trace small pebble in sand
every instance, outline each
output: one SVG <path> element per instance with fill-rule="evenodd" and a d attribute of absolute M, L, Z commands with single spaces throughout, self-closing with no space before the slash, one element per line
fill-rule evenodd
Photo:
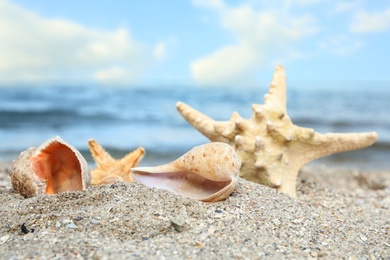
<path fill-rule="evenodd" d="M 30 240 L 34 238 L 35 234 L 34 236 L 34 233 L 29 233 L 23 236 L 23 240 L 26 240 L 24 241 L 29 240 Z"/>
<path fill-rule="evenodd" d="M 95 219 L 90 219 L 90 222 L 93 224 L 99 224 L 99 221 Z"/>
<path fill-rule="evenodd" d="M 74 229 L 78 227 L 77 226 L 72 222 L 66 226 L 69 228 L 70 228 Z"/>
<path fill-rule="evenodd" d="M 34 229 L 29 230 L 26 225 L 26 223 L 24 223 L 21 225 L 21 229 L 24 234 L 27 234 L 31 232 L 31 233 L 34 232 Z"/>
<path fill-rule="evenodd" d="M 7 242 L 10 237 L 10 235 L 5 235 L 1 237 L 0 240 L 0 244 L 3 244 Z"/>
<path fill-rule="evenodd" d="M 198 242 L 195 242 L 194 246 L 199 248 L 203 248 L 205 245 L 203 243 L 196 241 Z"/>
<path fill-rule="evenodd" d="M 274 225 L 279 226 L 281 223 L 279 219 L 276 218 L 272 220 L 273 224 L 276 224 Z"/>

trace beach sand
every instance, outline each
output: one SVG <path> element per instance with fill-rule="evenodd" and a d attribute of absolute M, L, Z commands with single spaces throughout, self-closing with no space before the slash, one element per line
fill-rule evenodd
<path fill-rule="evenodd" d="M 390 171 L 364 171 L 328 168 L 324 166 L 307 166 L 300 172 L 298 183 L 298 199 L 293 199 L 273 189 L 240 179 L 238 186 L 229 198 L 224 201 L 215 203 L 205 203 L 175 195 L 170 192 L 147 188 L 137 183 L 119 183 L 89 188 L 84 192 L 70 192 L 48 196 L 42 196 L 26 199 L 13 192 L 9 179 L 10 163 L 1 163 L 0 168 L 0 250 L 2 259 L 127 259 L 131 258 L 168 259 L 291 259 L 341 258 L 352 259 L 390 259 Z M 35 230 L 26 234 L 21 229 L 24 222 L 27 231 Z"/>

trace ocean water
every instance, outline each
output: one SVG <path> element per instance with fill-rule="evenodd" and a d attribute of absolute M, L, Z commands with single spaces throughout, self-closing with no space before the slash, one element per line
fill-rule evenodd
<path fill-rule="evenodd" d="M 245 118 L 249 118 L 252 113 L 251 107 L 252 103 L 263 104 L 263 97 L 268 87 L 239 88 L 204 88 L 181 86 L 170 87 L 164 86 L 146 87 L 113 88 L 92 86 L 84 87 L 31 87 L 0 87 L 0 161 L 11 161 L 21 152 L 32 146 L 37 146 L 50 137 L 58 135 L 77 148 L 91 161 L 87 143 L 89 139 L 94 138 L 116 157 L 120 157 L 139 146 L 143 146 L 147 153 L 140 165 L 155 165 L 171 161 L 196 145 L 209 141 L 188 124 L 175 109 L 176 101 L 183 101 L 214 119 L 224 121 L 229 120 L 233 111 L 237 111 Z M 375 87 L 367 81 L 366 87 L 352 88 L 288 88 L 288 112 L 294 124 L 312 128 L 321 133 L 332 132 L 364 132 L 376 131 L 379 136 L 378 142 L 371 147 L 362 150 L 334 155 L 313 162 L 331 166 L 376 169 L 390 169 L 390 86 Z"/>

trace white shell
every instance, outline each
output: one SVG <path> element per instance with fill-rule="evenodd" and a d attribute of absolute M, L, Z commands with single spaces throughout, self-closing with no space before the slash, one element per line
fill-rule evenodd
<path fill-rule="evenodd" d="M 232 147 L 224 143 L 214 142 L 195 147 L 176 160 L 168 164 L 154 167 L 141 167 L 131 168 L 134 180 L 143 184 L 148 187 L 168 190 L 181 195 L 191 198 L 210 202 L 222 200 L 229 196 L 234 190 L 238 180 L 239 172 L 241 165 L 241 161 Z"/>
<path fill-rule="evenodd" d="M 77 149 L 60 138 L 56 136 L 44 142 L 39 148 L 33 147 L 22 153 L 13 161 L 12 165 L 11 180 L 14 190 L 25 197 L 30 197 L 42 194 L 53 194 L 58 192 L 84 190 L 91 184 L 91 178 L 90 171 L 86 161 Z"/>

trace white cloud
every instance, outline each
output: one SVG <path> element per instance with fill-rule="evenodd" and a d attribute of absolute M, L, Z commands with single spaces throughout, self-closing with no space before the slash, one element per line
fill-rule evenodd
<path fill-rule="evenodd" d="M 35 13 L 31 12 L 9 2 L 2 0 L 0 6 L 0 80 L 4 82 L 47 81 L 63 80 L 78 81 L 86 81 L 96 79 L 105 81 L 114 80 L 133 82 L 142 71 L 138 68 L 146 65 L 139 61 L 145 60 L 148 55 L 144 46 L 134 40 L 126 29 L 119 29 L 113 32 L 91 29 L 70 21 L 57 19 L 47 19 Z M 133 76 L 125 77 L 125 73 Z"/>
<path fill-rule="evenodd" d="M 207 8 L 224 8 L 225 5 L 224 4 L 222 0 L 193 0 L 192 2 L 195 6 Z"/>
<path fill-rule="evenodd" d="M 231 7 L 227 6 L 220 1 L 211 5 L 204 4 L 205 1 L 196 0 L 196 5 L 209 8 L 216 11 L 220 14 L 222 26 L 232 33 L 237 40 L 236 44 L 223 47 L 211 54 L 207 56 L 194 61 L 190 65 L 193 77 L 199 84 L 225 84 L 237 82 L 241 82 L 249 77 L 252 71 L 256 70 L 265 65 L 269 65 L 274 56 L 284 53 L 290 55 L 293 44 L 307 36 L 316 32 L 315 19 L 310 16 L 293 16 L 284 8 L 272 9 L 257 11 L 252 6 L 248 5 L 237 7 Z"/>
<path fill-rule="evenodd" d="M 340 1 L 336 2 L 334 6 L 334 12 L 337 13 L 344 13 L 350 11 L 354 9 L 361 4 L 360 1 L 356 0 L 354 1 L 344 1 L 346 2 Z"/>
<path fill-rule="evenodd" d="M 323 2 L 323 0 L 284 0 L 285 4 L 291 5 L 302 6 L 308 6 L 317 4 Z"/>
<path fill-rule="evenodd" d="M 335 35 L 330 38 L 329 40 L 321 42 L 319 45 L 320 49 L 324 50 L 332 54 L 339 56 L 346 56 L 362 48 L 364 45 L 362 41 L 353 39 L 354 38 L 349 37 L 345 34 L 338 34 L 340 35 Z"/>
<path fill-rule="evenodd" d="M 390 26 L 390 8 L 389 8 L 382 11 L 373 13 L 369 13 L 362 11 L 356 14 L 353 18 L 353 20 L 350 28 L 352 32 L 358 33 L 362 33 L 379 32 L 388 30 Z"/>
<path fill-rule="evenodd" d="M 249 75 L 251 71 L 256 65 L 259 59 L 258 54 L 251 46 L 241 45 L 231 46 L 224 47 L 208 56 L 194 61 L 191 65 L 192 76 L 201 84 L 213 85 L 224 84 L 233 84 L 237 81 L 243 82 Z"/>
<path fill-rule="evenodd" d="M 133 71 L 129 71 L 123 68 L 119 67 L 113 67 L 108 69 L 97 71 L 94 75 L 95 79 L 102 83 L 110 85 L 122 85 L 126 84 L 130 82 L 134 82 L 137 78 L 137 73 Z"/>
<path fill-rule="evenodd" d="M 165 43 L 161 42 L 160 42 L 156 44 L 153 51 L 154 56 L 157 60 L 161 60 L 165 55 L 166 51 L 166 47 Z"/>

